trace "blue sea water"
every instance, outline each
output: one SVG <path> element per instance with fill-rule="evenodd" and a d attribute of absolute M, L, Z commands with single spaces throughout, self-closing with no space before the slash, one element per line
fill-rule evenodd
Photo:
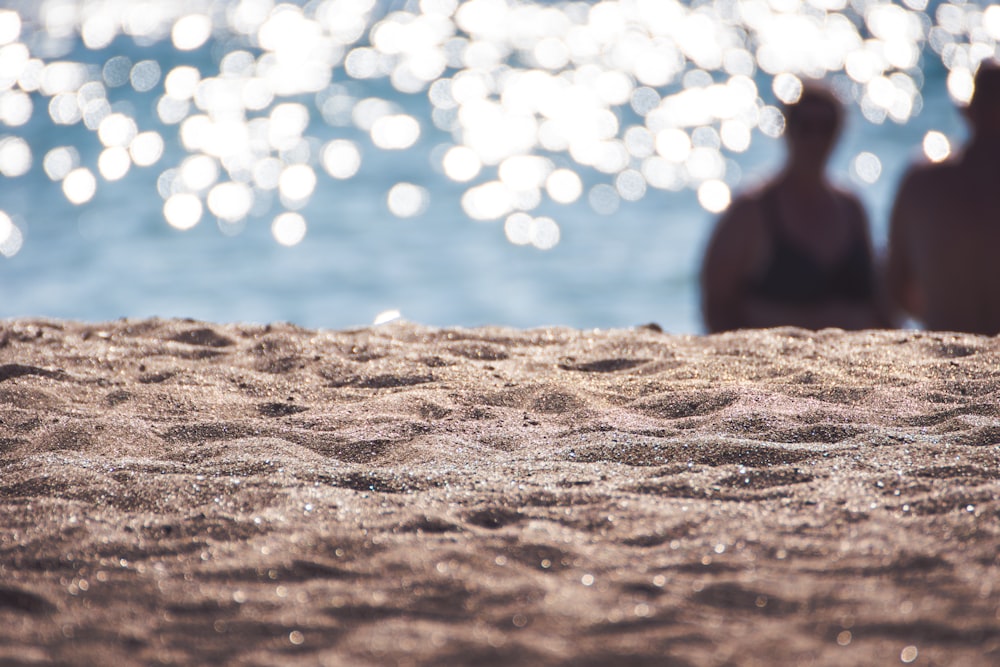
<path fill-rule="evenodd" d="M 82 123 L 59 125 L 46 113 L 50 98 L 32 90 L 34 112 L 24 125 L 0 128 L 0 135 L 24 137 L 32 151 L 32 168 L 22 176 L 0 177 L 0 209 L 8 214 L 24 238 L 17 253 L 0 258 L 0 317 L 41 316 L 97 321 L 123 317 L 187 317 L 222 322 L 288 321 L 308 327 L 341 328 L 367 324 L 384 311 L 397 310 L 408 320 L 438 326 L 509 325 L 519 327 L 562 325 L 584 328 L 623 327 L 655 321 L 672 333 L 701 333 L 697 274 L 703 249 L 716 216 L 701 207 L 693 189 L 670 191 L 650 187 L 639 201 L 621 201 L 614 212 L 596 212 L 586 193 L 610 180 L 606 173 L 578 167 L 567 154 L 550 154 L 554 166 L 575 169 L 584 181 L 584 196 L 570 205 L 544 200 L 530 213 L 554 219 L 561 230 L 558 244 L 547 250 L 508 242 L 503 219 L 478 221 L 463 211 L 462 196 L 471 184 L 454 182 L 441 171 L 440 154 L 456 137 L 434 126 L 426 91 L 401 94 L 384 79 L 355 80 L 337 65 L 331 80 L 357 99 L 376 97 L 394 102 L 421 123 L 418 143 L 402 151 L 379 150 L 361 127 L 324 123 L 314 93 L 289 97 L 312 110 L 307 132 L 314 155 L 322 144 L 340 137 L 357 142 L 363 158 L 359 172 L 347 181 L 320 176 L 313 196 L 298 211 L 309 224 L 305 239 L 289 248 L 274 241 L 270 221 L 284 209 L 274 194 L 260 193 L 254 211 L 244 221 L 221 228 L 208 210 L 198 225 L 183 232 L 165 223 L 158 183 L 162 173 L 189 155 L 178 139 L 178 127 L 159 122 L 154 109 L 164 84 L 143 93 L 127 85 L 106 89 L 113 109 L 134 117 L 140 130 L 155 129 L 165 138 L 165 154 L 152 167 L 133 166 L 123 179 L 106 183 L 100 176 L 93 199 L 74 206 L 43 168 L 43 156 L 58 146 L 76 146 L 80 164 L 94 171 L 102 144 Z M 877 245 L 882 247 L 894 189 L 904 167 L 918 156 L 925 133 L 937 129 L 959 144 L 964 130 L 945 85 L 947 70 L 927 46 L 920 57 L 922 109 L 905 123 L 873 123 L 851 104 L 847 129 L 830 165 L 833 178 L 858 192 L 868 208 Z M 65 39 L 54 57 L 45 57 L 44 28 L 26 4 L 9 4 L 21 14 L 20 39 L 45 61 L 63 60 L 101 66 L 115 55 L 158 62 L 164 75 L 179 65 L 194 65 L 205 78 L 219 71 L 220 58 L 239 47 L 255 50 L 217 29 L 205 46 L 189 51 L 175 48 L 168 37 L 145 41 L 121 34 L 100 49 L 87 48 L 78 34 Z M 727 179 L 736 192 L 781 166 L 782 141 L 755 130 L 749 150 L 731 154 Z M 429 201 L 421 214 L 403 219 L 389 212 L 387 192 L 401 181 L 425 187 Z M 857 176 L 856 157 L 863 152 L 877 156 L 881 169 L 876 178 Z M 754 74 L 765 103 L 774 104 L 770 75 Z M 417 2 L 377 5 L 373 13 L 420 10 Z M 622 126 L 640 121 L 625 104 L 616 111 Z"/>

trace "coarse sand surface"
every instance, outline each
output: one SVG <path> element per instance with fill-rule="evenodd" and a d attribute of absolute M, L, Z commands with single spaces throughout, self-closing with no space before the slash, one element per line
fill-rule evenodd
<path fill-rule="evenodd" d="M 655 330 L 437 329 L 401 322 L 350 331 L 307 330 L 288 325 L 223 325 L 181 320 L 127 320 L 99 323 L 20 319 L 0 322 L 0 665 L 530 665 L 535 666 L 912 665 L 996 666 L 1000 659 L 1000 339 L 943 333 L 770 330 L 707 336 L 672 336 Z"/>

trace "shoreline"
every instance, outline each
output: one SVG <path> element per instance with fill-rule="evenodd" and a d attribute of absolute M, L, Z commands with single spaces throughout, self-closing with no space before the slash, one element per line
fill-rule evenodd
<path fill-rule="evenodd" d="M 99 323 L 24 318 L 0 324 L 0 664 L 166 663 L 412 665 L 525 664 L 544 665 L 997 664 L 1000 646 L 1000 338 L 909 331 L 811 332 L 795 329 L 675 336 L 645 328 L 601 330 L 480 328 L 440 329 L 401 322 L 344 331 L 170 320 L 127 320 Z"/>

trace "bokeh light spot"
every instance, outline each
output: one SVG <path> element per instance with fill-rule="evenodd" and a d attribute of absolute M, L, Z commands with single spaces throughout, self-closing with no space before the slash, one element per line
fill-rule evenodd
<path fill-rule="evenodd" d="M 5 93 L 0 93 L 0 122 L 10 127 L 15 127 L 22 126 L 30 120 L 33 110 L 33 104 L 29 95 L 21 91 L 9 91 Z"/>
<path fill-rule="evenodd" d="M 391 188 L 387 197 L 387 204 L 391 213 L 397 217 L 404 218 L 414 217 L 424 212 L 428 206 L 430 198 L 429 193 L 425 188 L 409 183 L 398 183 Z"/>
<path fill-rule="evenodd" d="M 514 205 L 514 196 L 508 187 L 500 181 L 490 181 L 469 189 L 462 197 L 461 204 L 464 211 L 472 218 L 476 220 L 497 220 L 512 212 Z"/>
<path fill-rule="evenodd" d="M 2 137 L 0 141 L 0 174 L 10 178 L 22 176 L 30 170 L 32 163 L 32 152 L 28 143 L 20 137 Z"/>
<path fill-rule="evenodd" d="M 561 204 L 570 204 L 578 200 L 582 194 L 583 190 L 583 184 L 578 174 L 569 169 L 561 168 L 553 171 L 546 180 L 545 186 L 549 196 L 554 201 Z"/>
<path fill-rule="evenodd" d="M 205 44 L 211 35 L 212 29 L 212 23 L 210 17 L 202 14 L 192 14 L 179 18 L 174 25 L 171 32 L 171 38 L 174 45 L 178 50 L 185 51 L 195 50 Z"/>
<path fill-rule="evenodd" d="M 105 83 L 110 87 L 114 88 L 122 86 L 129 82 L 129 76 L 132 66 L 132 61 L 126 56 L 120 54 L 109 59 L 102 68 L 102 76 Z"/>
<path fill-rule="evenodd" d="M 716 214 L 723 212 L 728 208 L 731 202 L 731 193 L 729 187 L 723 182 L 719 180 L 710 180 L 704 182 L 698 187 L 697 196 L 699 203 L 706 211 Z"/>
<path fill-rule="evenodd" d="M 119 146 L 113 146 L 102 151 L 98 159 L 98 170 L 103 178 L 107 181 L 116 181 L 124 178 L 130 169 L 132 163 L 129 153 L 126 149 Z"/>
<path fill-rule="evenodd" d="M 947 137 L 942 133 L 938 131 L 930 131 L 925 134 L 922 144 L 923 151 L 928 159 L 932 162 L 941 162 L 948 158 L 951 153 L 951 146 Z"/>
<path fill-rule="evenodd" d="M 137 134 L 130 144 L 128 149 L 133 161 L 137 166 L 146 167 L 153 165 L 161 158 L 165 149 L 164 141 L 161 135 L 154 131 L 148 131 Z"/>
<path fill-rule="evenodd" d="M 946 82 L 948 91 L 953 100 L 960 105 L 966 105 L 971 101 L 974 90 L 974 78 L 972 73 L 969 69 L 960 67 L 954 69 L 949 72 Z"/>
<path fill-rule="evenodd" d="M 360 168 L 362 160 L 361 154 L 355 142 L 343 139 L 337 139 L 331 141 L 324 146 L 321 156 L 321 161 L 324 168 L 331 177 L 338 179 L 348 179 L 354 176 Z"/>
<path fill-rule="evenodd" d="M 179 179 L 186 189 L 195 192 L 200 192 L 206 190 L 215 184 L 219 177 L 219 167 L 217 161 L 209 155 L 200 154 L 188 157 L 181 164 L 179 168 Z"/>
<path fill-rule="evenodd" d="M 274 238 L 279 244 L 288 247 L 294 246 L 300 243 L 305 238 L 307 231 L 307 224 L 305 218 L 300 214 L 293 212 L 285 212 L 275 217 L 271 226 L 271 231 Z"/>
<path fill-rule="evenodd" d="M 668 128 L 657 133 L 655 141 L 656 152 L 669 161 L 679 163 L 685 161 L 691 152 L 692 147 L 691 140 L 688 134 L 682 130 L 675 128 Z"/>
<path fill-rule="evenodd" d="M 171 97 L 177 100 L 188 100 L 193 97 L 201 80 L 201 76 L 198 70 L 191 66 L 184 65 L 173 68 L 167 75 L 164 81 L 164 91 Z"/>
<path fill-rule="evenodd" d="M 303 203 L 311 197 L 315 189 L 317 182 L 316 174 L 310 166 L 303 164 L 295 164 L 286 167 L 281 173 L 278 183 L 279 192 L 286 205 L 294 205 Z"/>
<path fill-rule="evenodd" d="M 414 145 L 420 136 L 420 126 L 417 120 L 411 116 L 402 114 L 384 116 L 375 121 L 371 128 L 371 135 L 373 143 L 378 147 L 385 150 L 401 150 L 409 148 Z"/>
<path fill-rule="evenodd" d="M 254 199 L 253 191 L 244 183 L 229 181 L 214 186 L 208 193 L 207 202 L 209 210 L 223 222 L 232 223 L 240 221 L 246 217 L 252 207 Z"/>
<path fill-rule="evenodd" d="M 537 248 L 543 250 L 549 250 L 556 246 L 560 240 L 560 229 L 558 225 L 552 218 L 546 217 L 539 217 L 532 220 L 531 231 L 531 244 Z"/>
<path fill-rule="evenodd" d="M 47 153 L 43 159 L 43 169 L 50 179 L 54 181 L 60 181 L 65 178 L 68 173 L 79 166 L 80 157 L 76 148 L 71 146 L 64 146 L 52 149 Z"/>
<path fill-rule="evenodd" d="M 135 91 L 141 93 L 150 91 L 159 83 L 161 76 L 161 69 L 159 63 L 154 60 L 144 60 L 135 64 L 132 68 L 129 77 L 132 86 Z"/>
<path fill-rule="evenodd" d="M 23 236 L 21 231 L 6 212 L 0 210 L 0 254 L 8 258 L 12 257 L 18 253 L 22 247 L 23 243 Z"/>
<path fill-rule="evenodd" d="M 467 182 L 478 176 L 482 168 L 482 163 L 477 153 L 466 146 L 453 146 L 443 155 L 442 166 L 445 173 L 451 180 L 458 182 Z"/>
<path fill-rule="evenodd" d="M 62 182 L 62 189 L 68 201 L 75 205 L 81 205 L 90 201 L 94 196 L 96 192 L 97 184 L 96 178 L 90 170 L 86 168 L 76 168 L 68 173 Z"/>
<path fill-rule="evenodd" d="M 168 197 L 163 208 L 164 217 L 169 225 L 180 230 L 188 230 L 197 225 L 203 216 L 203 206 L 201 200 L 195 195 L 188 193 L 179 193 Z"/>
<path fill-rule="evenodd" d="M 983 11 L 982 21 L 983 27 L 992 39 L 996 40 L 1000 40 L 1000 5 L 992 4 Z"/>
<path fill-rule="evenodd" d="M 548 159 L 538 156 L 520 155 L 507 158 L 500 163 L 497 170 L 499 179 L 512 189 L 518 191 L 526 191 L 539 188 L 544 185 L 547 177 L 552 170 L 552 164 Z"/>
<path fill-rule="evenodd" d="M 750 126 L 738 119 L 725 120 L 721 125 L 719 134 L 722 144 L 729 150 L 736 153 L 742 153 L 749 149 L 752 138 L 752 134 Z"/>
<path fill-rule="evenodd" d="M 0 45 L 8 44 L 18 39 L 20 35 L 22 26 L 21 20 L 19 15 L 16 11 L 6 10 L 0 10 Z"/>
<path fill-rule="evenodd" d="M 83 113 L 79 106 L 76 95 L 64 93 L 53 96 L 49 102 L 48 111 L 53 122 L 57 125 L 71 125 L 80 121 L 83 116 Z"/>
<path fill-rule="evenodd" d="M 112 113 L 103 119 L 98 126 L 98 138 L 105 147 L 127 147 L 138 133 L 135 121 L 127 115 L 120 113 Z"/>
<path fill-rule="evenodd" d="M 865 151 L 858 154 L 854 159 L 852 163 L 852 173 L 858 181 L 864 184 L 873 184 L 881 177 L 882 165 L 880 160 L 877 156 L 870 152 Z"/>
<path fill-rule="evenodd" d="M 253 167 L 252 174 L 254 185 L 258 188 L 265 191 L 274 190 L 278 188 L 281 175 L 284 169 L 284 164 L 280 159 L 273 157 L 267 157 L 256 162 Z"/>
<path fill-rule="evenodd" d="M 785 121 L 784 116 L 778 108 L 771 106 L 766 106 L 760 110 L 759 126 L 760 130 L 767 136 L 774 138 L 780 137 L 784 133 L 785 125 Z"/>
<path fill-rule="evenodd" d="M 647 183 L 641 172 L 631 169 L 623 171 L 616 176 L 615 183 L 615 188 L 623 200 L 633 202 L 641 200 L 645 196 L 647 189 Z"/>
<path fill-rule="evenodd" d="M 798 77 L 793 74 L 787 72 L 776 75 L 772 82 L 772 89 L 779 100 L 786 104 L 793 104 L 798 101 L 801 96 L 803 89 L 802 81 Z"/>
<path fill-rule="evenodd" d="M 613 187 L 604 183 L 593 186 L 588 195 L 588 201 L 592 209 L 597 213 L 601 215 L 611 215 L 618 211 L 620 206 L 621 198 L 617 190 Z"/>
<path fill-rule="evenodd" d="M 270 124 L 268 128 L 268 139 L 271 146 L 277 150 L 286 150 L 298 143 L 309 124 L 310 118 L 309 110 L 305 105 L 297 103 L 283 103 L 274 107 L 270 115 Z"/>
<path fill-rule="evenodd" d="M 505 235 L 509 242 L 516 245 L 526 245 L 531 243 L 532 235 L 533 218 L 529 214 L 522 212 L 518 212 L 512 214 L 505 219 L 504 228 Z"/>
<path fill-rule="evenodd" d="M 189 100 L 180 100 L 165 94 L 159 100 L 156 107 L 156 113 L 161 122 L 167 125 L 173 125 L 181 122 L 185 120 L 190 112 L 191 106 Z"/>

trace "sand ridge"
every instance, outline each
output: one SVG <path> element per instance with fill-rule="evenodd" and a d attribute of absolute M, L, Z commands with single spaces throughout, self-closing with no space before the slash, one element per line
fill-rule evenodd
<path fill-rule="evenodd" d="M 158 319 L 93 323 L 22 319 L 0 323 L 0 664 L 657 665 L 851 664 L 990 665 L 1000 663 L 1000 340 L 947 333 L 772 330 L 703 337 L 667 335 L 648 328 L 597 331 L 430 328 L 404 322 L 345 332 Z"/>

